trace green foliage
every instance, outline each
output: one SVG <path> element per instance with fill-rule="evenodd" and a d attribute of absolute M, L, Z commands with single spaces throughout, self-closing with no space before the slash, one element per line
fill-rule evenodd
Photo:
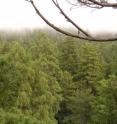
<path fill-rule="evenodd" d="M 71 73 L 72 74 L 78 73 L 77 72 L 79 59 L 78 55 L 79 57 L 78 50 L 76 44 L 75 40 L 74 42 L 72 38 L 67 38 L 65 42 L 64 42 L 59 45 L 60 51 L 60 65 L 62 69 L 67 71 Z"/>
<path fill-rule="evenodd" d="M 78 49 L 74 44 L 73 46 L 74 42 L 68 40 L 64 46 L 63 53 L 61 53 L 62 58 L 60 62 L 62 62 L 59 64 L 63 65 L 63 64 L 65 65 L 61 67 L 63 68 L 61 69 L 69 71 L 70 74 L 71 72 L 72 78 L 70 78 L 70 75 L 64 75 L 64 79 L 61 84 L 62 84 L 64 98 L 62 103 L 61 104 L 61 110 L 58 114 L 59 122 L 61 124 L 77 124 L 77 123 L 81 124 L 85 124 L 89 122 L 91 118 L 92 104 L 97 94 L 97 88 L 99 84 L 99 80 L 103 77 L 103 61 L 101 56 L 98 52 L 96 48 L 94 48 L 94 46 L 88 43 L 81 45 Z M 66 60 L 63 59 L 66 58 Z"/>
<path fill-rule="evenodd" d="M 21 76 L 19 72 L 13 64 L 9 63 L 7 58 L 4 54 L 4 56 L 1 56 L 0 59 L 0 107 L 5 108 L 3 109 L 8 109 L 15 105 L 16 100 L 18 95 L 18 88 L 20 85 Z"/>
<path fill-rule="evenodd" d="M 10 44 L 2 44 L 1 42 L 1 47 L 0 52 L 1 50 L 0 61 L 0 86 L 1 84 L 0 90 L 1 94 L 0 95 L 0 107 L 4 109 L 6 111 L 8 111 L 8 122 L 5 122 L 5 124 L 15 124 L 20 123 L 20 117 L 22 121 L 22 124 L 37 124 L 35 123 L 44 124 L 56 124 L 57 122 L 55 118 L 54 119 L 55 115 L 59 108 L 59 104 L 61 100 L 61 95 L 58 93 L 62 90 L 61 89 L 58 82 L 58 78 L 61 72 L 57 61 L 54 45 L 52 45 L 48 38 L 42 34 L 42 37 L 40 34 L 40 40 L 35 39 L 37 40 L 35 42 L 29 43 L 28 48 L 23 43 L 17 42 L 13 42 Z M 9 112 L 15 107 L 16 111 L 19 111 L 20 114 L 22 114 L 21 117 L 13 112 Z M 31 119 L 28 118 L 28 116 L 32 116 L 32 121 L 31 123 Z M 24 115 L 27 119 L 23 118 L 22 119 L 24 113 Z M 35 118 L 34 122 L 33 123 L 33 118 Z M 6 115 L 7 117 L 7 113 L 5 113 Z"/>
<path fill-rule="evenodd" d="M 94 46 L 88 43 L 84 44 L 83 44 L 79 50 L 80 54 L 79 67 L 77 73 L 74 77 L 74 79 L 79 83 L 77 84 L 80 89 L 83 89 L 81 88 L 88 90 L 86 89 L 91 90 L 91 93 L 95 95 L 96 93 L 96 88 L 98 84 L 98 82 L 103 76 L 103 61 L 101 56 L 97 50 L 98 49 L 94 48 Z"/>
<path fill-rule="evenodd" d="M 26 116 L 22 114 L 15 113 L 9 112 L 7 112 L 2 109 L 0 109 L 0 123 L 3 124 L 42 124 L 42 122 L 41 122 L 35 118 L 31 116 Z"/>
<path fill-rule="evenodd" d="M 22 36 L 19 35 L 15 36 L 6 35 L 9 37 L 0 38 L 0 104 L 0 124 L 116 124 L 117 122 L 117 56 L 117 49 L 116 43 L 101 44 L 95 43 L 82 43 L 72 38 L 65 38 L 53 36 L 49 36 L 43 33 L 35 31 L 34 33 L 29 32 Z"/>
<path fill-rule="evenodd" d="M 46 40 L 45 42 L 41 41 L 36 41 L 35 45 L 36 44 L 34 49 L 31 48 L 32 55 L 34 60 L 32 61 L 30 66 L 32 67 L 34 73 L 32 73 L 32 75 L 34 78 L 34 79 L 31 83 L 32 90 L 31 103 L 33 115 L 39 119 L 43 120 L 48 124 L 52 124 L 56 123 L 56 121 L 54 117 L 56 112 L 58 111 L 59 105 L 59 101 L 61 101 L 61 96 L 57 93 L 61 91 L 61 89 L 58 83 L 58 74 L 60 70 L 56 59 L 55 52 L 56 51 L 52 51 L 52 50 L 50 47 L 51 45 L 46 44 Z M 33 56 L 33 54 L 35 55 L 35 52 L 40 52 L 41 56 L 37 56 Z M 40 44 L 44 46 L 43 47 L 41 46 L 40 45 Z"/>
<path fill-rule="evenodd" d="M 100 123 L 105 124 L 109 123 L 108 124 L 112 123 L 110 124 L 116 124 L 117 120 L 117 77 L 115 75 L 111 75 L 109 79 L 110 80 L 102 80 L 100 83 L 100 85 L 98 89 L 99 90 L 99 94 L 97 98 L 96 96 L 95 102 L 92 104 L 93 108 L 92 121 L 92 123 L 100 124 Z"/>

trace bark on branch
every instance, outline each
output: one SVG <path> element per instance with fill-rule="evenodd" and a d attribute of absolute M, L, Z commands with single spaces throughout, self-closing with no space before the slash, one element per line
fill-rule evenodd
<path fill-rule="evenodd" d="M 105 42 L 110 41 L 117 41 L 117 38 L 112 38 L 114 37 L 105 39 L 102 38 L 102 39 L 95 38 L 89 34 L 89 33 L 84 30 L 77 24 L 68 16 L 67 15 L 60 6 L 57 0 L 55 1 L 56 0 L 52 0 L 52 1 L 56 7 L 68 22 L 72 24 L 80 33 L 77 34 L 71 33 L 62 29 L 59 27 L 58 27 L 52 23 L 45 17 L 44 16 L 40 11 L 39 7 L 38 9 L 34 2 L 34 0 L 25 0 L 29 2 L 30 2 L 34 9 L 38 15 L 39 16 L 51 27 L 57 31 L 68 36 L 81 39 L 91 41 Z M 96 8 L 103 7 L 115 7 L 113 8 L 117 7 L 117 3 L 112 3 L 102 2 L 95 0 L 76 0 L 80 3 L 83 3 L 84 5 L 88 5 L 89 7 L 93 5 L 95 5 L 98 7 Z"/>

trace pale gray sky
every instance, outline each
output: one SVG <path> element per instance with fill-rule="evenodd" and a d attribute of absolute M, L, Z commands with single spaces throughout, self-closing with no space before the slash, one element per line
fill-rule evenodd
<path fill-rule="evenodd" d="M 0 0 L 0 29 L 15 29 L 30 28 L 35 28 L 41 26 L 42 26 L 43 22 L 41 19 L 39 19 L 37 15 L 36 15 L 34 10 L 30 4 L 24 0 Z"/>
<path fill-rule="evenodd" d="M 0 0 L 0 29 L 19 30 L 19 29 L 28 28 L 37 28 L 46 26 L 46 25 L 36 14 L 33 8 L 29 3 L 24 0 Z M 75 22 L 79 24 L 86 30 L 87 30 L 91 33 L 103 31 L 108 33 L 113 32 L 117 33 L 117 10 L 115 9 L 108 9 L 108 8 L 97 10 L 90 10 L 86 8 L 82 8 L 74 9 L 71 11 L 69 11 L 69 5 L 68 7 L 64 1 L 65 0 L 59 0 L 60 4 L 64 9 L 65 7 L 65 12 L 67 12 L 70 17 L 74 19 Z M 37 6 L 40 7 L 41 10 L 44 15 L 51 21 L 55 23 L 60 26 L 64 27 L 65 26 L 69 27 L 70 26 L 68 22 L 64 21 L 63 17 L 61 16 L 59 16 L 58 12 L 53 6 L 51 0 L 41 0 L 38 2 L 40 0 L 35 0 L 37 3 Z"/>

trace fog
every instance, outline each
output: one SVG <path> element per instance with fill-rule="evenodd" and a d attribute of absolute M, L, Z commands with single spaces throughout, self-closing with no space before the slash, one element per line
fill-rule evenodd
<path fill-rule="evenodd" d="M 117 10 L 115 9 L 108 9 L 108 8 L 96 10 L 97 9 L 89 9 L 84 7 L 82 8 L 74 8 L 71 10 L 70 11 L 70 6 L 64 1 L 63 0 L 59 0 L 61 7 L 63 7 L 65 12 L 78 24 L 85 30 L 94 35 L 102 35 L 102 33 L 108 34 L 111 35 L 111 34 L 116 35 L 117 31 Z M 32 29 L 44 28 L 47 26 L 43 21 L 35 12 L 33 8 L 30 3 L 25 1 L 26 0 L 0 0 L 0 29 L 7 30 L 13 30 Z M 67 28 L 72 27 L 69 23 L 64 20 L 64 19 L 57 10 L 52 4 L 51 0 L 40 0 L 40 2 L 37 1 L 39 0 L 36 0 L 36 4 L 38 8 L 40 8 L 41 11 L 44 15 L 46 17 L 52 22 L 59 26 L 64 27 L 62 28 L 67 27 Z"/>

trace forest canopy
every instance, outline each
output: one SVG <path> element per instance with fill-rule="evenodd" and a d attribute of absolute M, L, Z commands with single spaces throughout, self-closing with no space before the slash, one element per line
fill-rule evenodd
<path fill-rule="evenodd" d="M 15 35 L 17 34 L 9 35 L 0 35 L 0 124 L 116 124 L 117 122 L 117 44 L 112 42 L 106 43 L 95 43 L 83 42 L 70 37 L 64 37 L 58 34 L 52 35 L 45 33 L 41 31 L 36 31 L 32 33 L 28 32 L 24 35 Z"/>

